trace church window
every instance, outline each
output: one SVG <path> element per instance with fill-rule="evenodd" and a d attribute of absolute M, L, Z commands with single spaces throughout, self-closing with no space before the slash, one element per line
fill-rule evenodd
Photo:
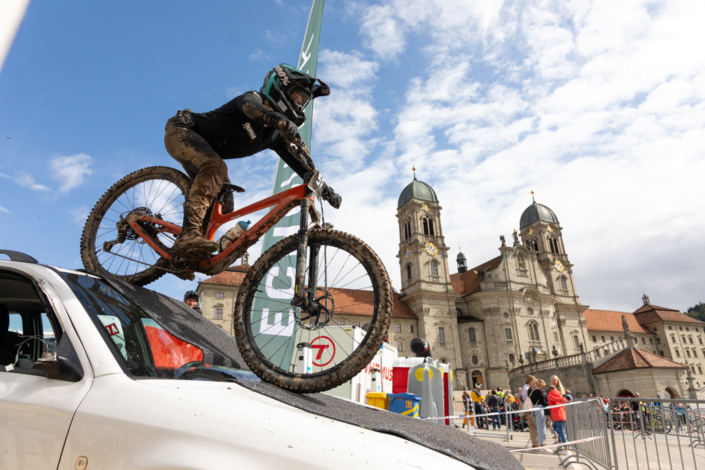
<path fill-rule="evenodd" d="M 513 354 L 509 354 L 509 362 L 513 364 L 515 363 L 515 356 Z"/>
<path fill-rule="evenodd" d="M 444 327 L 438 327 L 438 333 L 439 343 L 441 343 L 441 344 L 445 343 L 445 336 Z"/>
<path fill-rule="evenodd" d="M 216 308 L 214 318 L 217 319 L 222 319 L 223 308 Z"/>
<path fill-rule="evenodd" d="M 403 343 L 401 341 L 397 341 L 399 342 L 396 342 L 396 346 L 398 351 L 403 351 Z"/>
<path fill-rule="evenodd" d="M 505 336 L 507 340 L 511 341 L 512 339 L 512 332 L 510 328 L 505 328 Z"/>
<path fill-rule="evenodd" d="M 401 333 L 401 325 L 399 324 L 395 324 L 395 332 L 397 333 Z"/>
<path fill-rule="evenodd" d="M 690 344 L 693 344 L 693 340 L 692 337 L 689 337 L 688 339 Z"/>
<path fill-rule="evenodd" d="M 508 313 L 504 312 L 506 313 L 503 313 L 503 318 L 507 319 L 509 317 Z"/>
<path fill-rule="evenodd" d="M 560 278 L 560 282 L 562 290 L 568 290 L 566 276 L 561 276 Z"/>
<path fill-rule="evenodd" d="M 676 356 L 679 357 L 680 357 L 680 353 L 678 349 L 675 349 Z"/>
<path fill-rule="evenodd" d="M 702 346 L 703 342 L 702 338 L 698 338 L 699 340 L 699 342 Z"/>
<path fill-rule="evenodd" d="M 438 271 L 438 263 L 434 260 L 432 260 L 430 264 L 431 268 L 431 275 L 434 276 L 439 276 Z"/>
<path fill-rule="evenodd" d="M 528 324 L 530 339 L 532 341 L 536 341 L 536 342 L 540 341 L 538 326 L 536 323 L 530 323 Z"/>
<path fill-rule="evenodd" d="M 414 326 L 412 325 L 408 325 L 408 332 L 410 333 L 414 333 Z"/>
<path fill-rule="evenodd" d="M 691 355 L 690 350 L 686 349 L 686 351 L 685 349 L 687 357 L 691 357 Z"/>
<path fill-rule="evenodd" d="M 524 259 L 522 255 L 518 255 L 517 257 L 517 261 L 518 269 L 525 269 L 525 264 Z"/>
<path fill-rule="evenodd" d="M 578 335 L 573 335 L 573 339 L 575 348 L 580 348 L 580 344 Z"/>
<path fill-rule="evenodd" d="M 597 342 L 596 336 L 594 334 L 592 337 L 592 341 L 595 342 Z"/>
<path fill-rule="evenodd" d="M 424 235 L 429 235 L 429 231 L 428 220 L 427 218 L 423 218 L 423 225 Z"/>
<path fill-rule="evenodd" d="M 686 339 L 684 335 L 682 335 L 681 338 L 683 343 L 686 343 Z"/>
<path fill-rule="evenodd" d="M 218 299 L 223 299 L 224 297 L 224 293 L 216 292 L 215 294 L 215 298 Z"/>
<path fill-rule="evenodd" d="M 605 342 L 606 341 L 605 336 L 601 336 L 602 343 L 603 342 Z"/>
<path fill-rule="evenodd" d="M 409 281 L 413 279 L 412 278 L 411 266 L 409 263 L 407 266 L 407 277 Z"/>
<path fill-rule="evenodd" d="M 699 374 L 703 374 L 702 369 L 699 365 L 698 367 L 698 370 Z"/>
<path fill-rule="evenodd" d="M 534 314 L 534 310 L 531 308 L 527 308 L 527 311 L 528 315 L 532 315 Z"/>
<path fill-rule="evenodd" d="M 433 236 L 435 235 L 434 224 L 432 219 L 429 219 L 429 231 L 431 236 Z"/>
<path fill-rule="evenodd" d="M 527 242 L 527 243 L 529 250 L 538 251 L 538 245 L 536 239 L 529 239 Z"/>
<path fill-rule="evenodd" d="M 559 253 L 557 241 L 554 237 L 549 237 L 548 240 L 549 248 L 551 252 L 552 253 L 557 254 Z"/>
<path fill-rule="evenodd" d="M 474 328 L 470 328 L 468 329 L 469 341 L 472 343 L 476 343 L 476 333 Z"/>
<path fill-rule="evenodd" d="M 676 342 L 675 337 L 674 335 L 671 335 L 671 342 L 675 342 L 674 343 Z"/>
<path fill-rule="evenodd" d="M 405 239 L 407 239 L 411 237 L 411 226 L 410 221 L 406 220 L 404 224 L 404 233 Z"/>
<path fill-rule="evenodd" d="M 478 356 L 472 356 L 472 363 L 473 365 L 477 365 L 479 363 L 479 359 Z"/>
<path fill-rule="evenodd" d="M 697 358 L 698 357 L 697 354 L 697 352 L 694 348 L 692 351 L 693 357 Z"/>

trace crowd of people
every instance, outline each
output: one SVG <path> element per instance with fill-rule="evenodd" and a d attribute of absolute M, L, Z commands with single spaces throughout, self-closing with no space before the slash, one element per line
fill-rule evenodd
<path fill-rule="evenodd" d="M 521 432 L 529 431 L 532 447 L 544 452 L 554 452 L 546 447 L 546 431 L 549 424 L 555 433 L 557 442 L 563 443 L 567 442 L 566 429 L 566 412 L 564 406 L 560 406 L 573 400 L 573 396 L 563 385 L 558 376 L 552 376 L 548 386 L 544 381 L 528 375 L 524 386 L 518 389 L 515 395 L 504 391 L 499 387 L 486 395 L 482 395 L 482 384 L 477 384 L 471 393 L 463 392 L 463 398 L 464 406 L 467 411 L 475 415 L 492 414 L 488 417 L 481 416 L 477 418 L 477 429 L 490 429 L 490 423 L 493 430 L 500 430 L 503 424 Z M 568 452 L 564 447 L 557 452 L 562 455 Z M 516 413 L 507 414 L 508 410 Z M 521 412 L 529 409 L 533 411 Z M 559 405 L 552 408 L 547 408 L 555 405 Z"/>

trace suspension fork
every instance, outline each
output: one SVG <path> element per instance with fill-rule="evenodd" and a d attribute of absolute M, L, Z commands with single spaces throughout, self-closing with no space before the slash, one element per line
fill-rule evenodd
<path fill-rule="evenodd" d="M 316 294 L 315 290 L 307 296 L 305 293 L 305 276 L 308 241 L 309 209 L 313 202 L 311 198 L 313 195 L 313 191 L 307 188 L 305 197 L 301 199 L 300 224 L 300 228 L 298 232 L 298 243 L 296 264 L 295 291 L 295 296 L 291 304 L 305 309 L 312 304 L 312 300 L 316 298 Z M 309 287 L 315 287 L 317 275 L 317 262 L 319 247 L 313 247 L 310 253 L 310 268 L 308 278 L 308 283 Z"/>

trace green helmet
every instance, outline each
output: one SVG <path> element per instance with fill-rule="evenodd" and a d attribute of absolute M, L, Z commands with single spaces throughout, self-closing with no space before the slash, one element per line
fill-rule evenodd
<path fill-rule="evenodd" d="M 264 84 L 260 91 L 263 96 L 268 100 L 273 109 L 280 112 L 298 126 L 302 125 L 306 118 L 304 111 L 309 102 L 316 97 L 329 95 L 330 91 L 329 87 L 322 81 L 286 64 L 280 64 L 269 71 L 265 77 Z"/>

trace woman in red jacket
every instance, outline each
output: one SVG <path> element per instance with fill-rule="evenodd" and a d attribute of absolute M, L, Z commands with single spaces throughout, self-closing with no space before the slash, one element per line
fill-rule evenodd
<path fill-rule="evenodd" d="M 563 443 L 567 442 L 566 431 L 565 433 L 566 415 L 565 406 L 558 406 L 558 407 L 550 409 L 553 423 L 552 426 L 558 435 L 561 442 Z M 548 389 L 549 391 L 547 397 L 548 402 L 550 406 L 559 405 L 568 402 L 560 393 L 555 386 L 551 385 Z M 566 448 L 561 448 L 558 454 L 566 454 L 567 452 Z"/>

